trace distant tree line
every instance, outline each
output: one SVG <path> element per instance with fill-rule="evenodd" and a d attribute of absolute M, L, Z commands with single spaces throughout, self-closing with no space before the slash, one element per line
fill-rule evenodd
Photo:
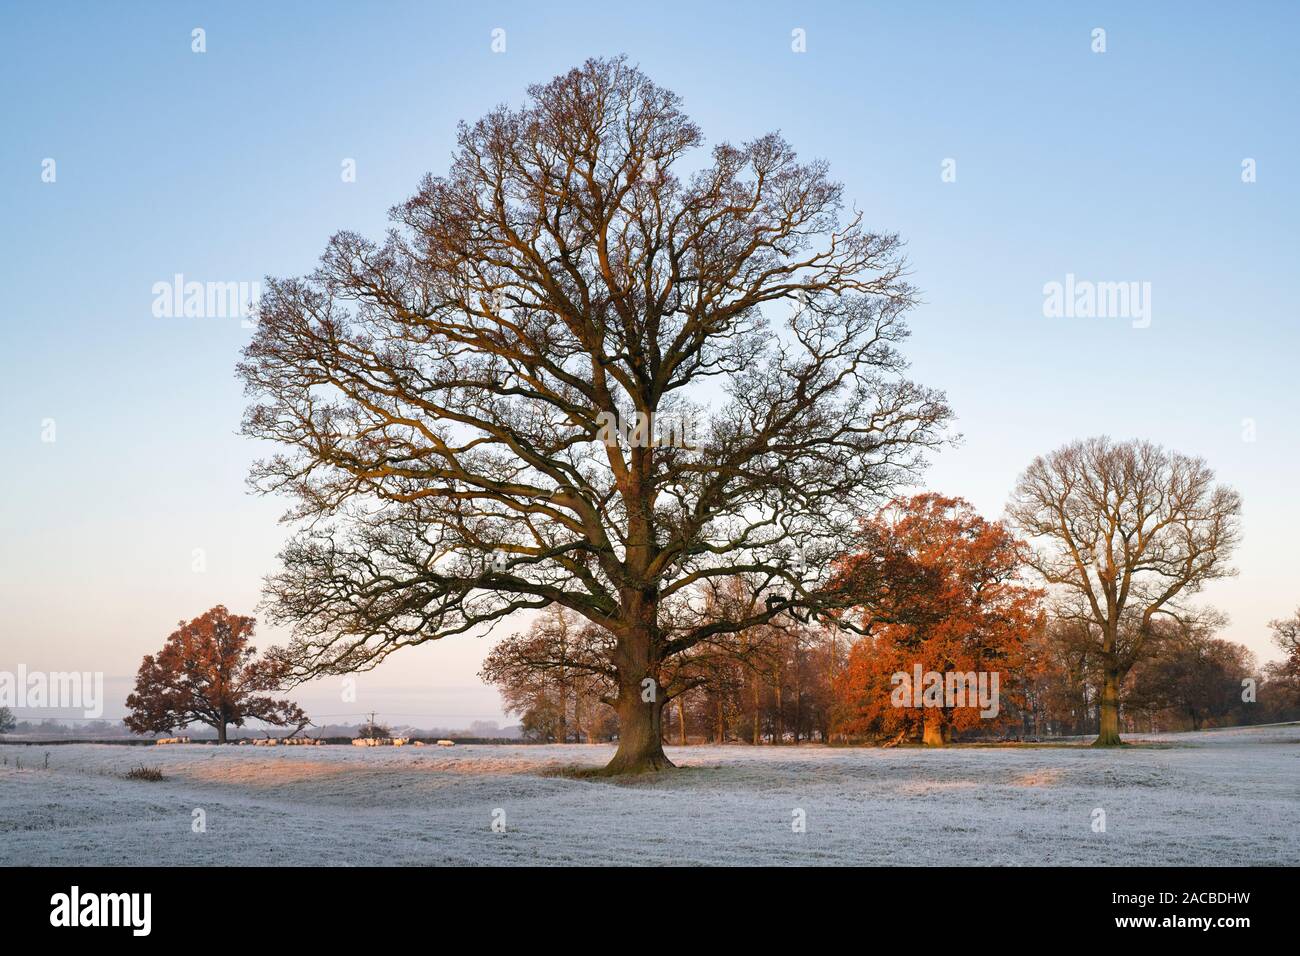
<path fill-rule="evenodd" d="M 663 734 L 666 744 L 708 743 L 899 742 L 901 727 L 888 721 L 888 693 L 877 696 L 877 706 L 863 711 L 860 695 L 866 686 L 864 671 L 853 667 L 854 650 L 870 647 L 871 638 L 852 639 L 837 628 L 793 622 L 745 631 L 690 659 L 691 685 L 672 696 Z M 1299 610 L 1295 617 L 1272 625 L 1278 645 L 1289 657 L 1261 668 L 1245 646 L 1213 636 L 1212 623 L 1158 623 L 1151 646 L 1126 677 L 1121 689 L 1121 729 L 1129 734 L 1177 731 L 1300 720 L 1300 653 L 1282 635 L 1300 630 Z M 999 720 L 971 722 L 949 734 L 949 740 L 1091 736 L 1098 734 L 1104 675 L 1094 643 L 1077 623 L 1047 618 L 1026 639 L 1021 657 L 1003 678 Z M 549 742 L 594 743 L 617 739 L 617 715 L 607 700 L 609 684 L 573 660 L 594 650 L 601 639 L 567 619 L 566 626 L 586 635 L 568 650 L 569 664 L 557 653 L 546 668 L 531 669 L 527 663 L 557 647 L 547 642 L 571 613 L 551 608 L 524 634 L 505 639 L 491 652 L 482 674 L 500 689 L 508 709 L 520 716 L 524 738 Z M 921 740 L 924 730 L 919 722 L 902 739 Z M 876 674 L 887 683 L 891 672 Z"/>
<path fill-rule="evenodd" d="M 854 613 L 863 635 L 843 629 L 841 621 L 781 615 L 760 625 L 714 636 L 679 655 L 664 673 L 662 738 L 669 743 L 715 742 L 782 743 L 850 741 L 946 743 L 955 740 L 1096 735 L 1110 743 L 1109 731 L 1156 732 L 1300 719 L 1300 617 L 1272 623 L 1275 643 L 1287 659 L 1261 668 L 1247 647 L 1214 636 L 1227 621 L 1214 610 L 1171 603 L 1169 598 L 1220 568 L 1233 537 L 1220 512 L 1235 507 L 1192 461 L 1141 443 L 1079 443 L 1066 451 L 1091 457 L 1092 476 L 1109 487 L 1139 488 L 1132 471 L 1144 471 L 1146 500 L 1127 513 L 1125 504 L 1099 494 L 1093 511 L 1078 507 L 1067 527 L 1081 537 L 1085 517 L 1102 529 L 1113 511 L 1110 551 L 1071 583 L 1068 564 L 1052 569 L 1052 556 L 1033 551 L 1006 523 L 985 521 L 967 502 L 929 493 L 893 502 L 862 530 L 863 549 L 835 567 L 832 587 L 872 597 Z M 491 652 L 480 675 L 498 687 L 528 738 L 556 742 L 597 742 L 618 737 L 609 634 L 557 605 L 543 611 L 527 632 L 506 638 Z M 897 676 L 914 670 L 940 674 L 998 673 L 997 715 L 991 719 L 975 706 L 897 707 Z M 700 613 L 724 620 L 744 619 L 774 597 L 764 578 L 740 574 L 712 582 L 702 597 Z M 1078 603 L 1089 587 L 1104 596 L 1113 584 L 1117 593 L 1096 603 L 1105 612 L 1096 617 Z M 1162 561 L 1159 589 L 1147 580 Z M 1202 518 L 1213 532 L 1198 539 Z M 1153 490 L 1161 481 L 1170 492 L 1162 497 Z M 1115 568 L 1129 563 L 1127 583 Z M 1141 600 L 1139 614 L 1124 606 Z"/>

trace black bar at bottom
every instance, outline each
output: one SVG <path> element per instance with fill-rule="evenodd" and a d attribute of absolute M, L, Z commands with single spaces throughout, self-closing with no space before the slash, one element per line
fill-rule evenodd
<path fill-rule="evenodd" d="M 375 944 L 379 935 L 446 920 L 446 928 L 475 933 L 487 944 L 497 932 L 551 935 L 572 919 L 590 941 L 594 930 L 658 933 L 643 921 L 658 919 L 666 929 L 679 917 L 705 918 L 711 932 L 738 938 L 769 931 L 775 921 L 805 927 L 850 929 L 865 940 L 894 935 L 955 933 L 969 941 L 1042 928 L 1056 941 L 1109 938 L 1204 940 L 1228 944 L 1258 930 L 1281 933 L 1294 924 L 1293 871 L 1281 868 L 1135 868 L 1083 869 L 1036 868 L 642 869 L 568 869 L 202 868 L 59 868 L 6 868 L 0 898 L 0 923 L 11 941 L 32 935 L 116 938 L 130 946 L 147 941 L 178 941 L 239 926 L 241 940 L 259 943 Z M 639 912 L 640 927 L 622 925 Z"/>

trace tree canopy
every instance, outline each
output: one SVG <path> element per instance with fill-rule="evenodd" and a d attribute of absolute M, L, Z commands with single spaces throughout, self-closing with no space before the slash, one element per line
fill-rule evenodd
<path fill-rule="evenodd" d="M 299 730 L 310 721 L 295 703 L 267 695 L 280 684 L 279 668 L 258 656 L 255 648 L 249 644 L 255 629 L 255 618 L 230 613 L 221 604 L 188 622 L 181 621 L 157 655 L 147 655 L 140 666 L 134 691 L 125 702 L 131 712 L 124 723 L 136 733 L 163 733 L 198 722 L 216 728 L 219 742 L 225 742 L 228 725 L 242 726 L 253 718 L 278 727 L 292 726 Z"/>
<path fill-rule="evenodd" d="M 620 58 L 593 61 L 531 89 L 525 107 L 497 109 L 461 129 L 448 175 L 426 177 L 413 197 L 391 210 L 392 228 L 383 242 L 340 231 L 308 277 L 267 280 L 255 335 L 239 368 L 252 399 L 243 431 L 282 448 L 253 469 L 255 486 L 291 497 L 288 519 L 301 525 L 269 584 L 269 614 L 295 630 L 280 659 L 298 678 L 368 669 L 396 649 L 491 625 L 518 611 L 559 604 L 614 634 L 622 735 L 614 770 L 665 766 L 656 731 L 663 700 L 642 698 L 664 661 L 707 638 L 834 602 L 823 586 L 832 560 L 852 545 L 857 523 L 918 473 L 924 452 L 940 443 L 949 412 L 942 395 L 908 381 L 897 345 L 907 336 L 902 316 L 915 301 L 897 235 L 868 230 L 822 162 L 805 162 L 775 133 L 696 156 L 705 141 L 675 95 Z M 767 597 L 742 619 L 700 615 L 700 586 L 739 573 L 756 576 Z"/>

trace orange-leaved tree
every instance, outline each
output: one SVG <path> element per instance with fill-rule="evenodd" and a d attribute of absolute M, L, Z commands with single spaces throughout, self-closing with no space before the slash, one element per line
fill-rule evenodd
<path fill-rule="evenodd" d="M 906 584 L 892 589 L 862 612 L 869 634 L 856 642 L 836 683 L 837 729 L 841 734 L 920 735 L 927 745 L 943 745 L 954 733 L 1003 716 L 1000 701 L 1015 695 L 1015 678 L 1025 661 L 1025 641 L 1042 625 L 1041 591 L 1027 585 L 1022 578 L 1027 548 L 1000 523 L 986 521 L 963 499 L 927 493 L 894 502 L 873 519 L 867 536 L 872 548 L 843 562 L 838 571 L 841 581 L 850 582 L 867 568 L 893 567 L 893 578 Z"/>
<path fill-rule="evenodd" d="M 266 694 L 277 689 L 281 682 L 277 667 L 257 657 L 256 649 L 249 644 L 256 623 L 254 618 L 230 613 L 221 604 L 189 622 L 180 622 L 157 655 L 146 655 L 138 672 L 135 690 L 125 701 L 131 712 L 124 723 L 136 733 L 163 733 L 198 722 L 216 728 L 219 743 L 226 742 L 228 725 L 241 726 L 251 718 L 279 727 L 292 726 L 299 731 L 310 722 L 301 709 L 291 701 L 272 698 Z"/>

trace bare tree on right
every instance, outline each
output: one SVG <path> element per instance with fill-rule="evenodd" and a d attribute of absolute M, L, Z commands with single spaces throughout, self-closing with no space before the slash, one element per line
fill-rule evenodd
<path fill-rule="evenodd" d="M 1147 441 L 1113 442 L 1104 436 L 1075 442 L 1035 459 L 1019 479 L 1008 510 L 1024 534 L 1040 544 L 1030 562 L 1059 596 L 1059 615 L 1085 625 L 1096 644 L 1103 676 L 1098 747 L 1122 744 L 1119 732 L 1120 687 L 1129 671 L 1146 650 L 1156 617 L 1164 615 L 1181 621 L 1196 613 L 1183 603 L 1210 581 L 1236 574 L 1228 562 L 1239 537 L 1240 496 L 1232 487 L 1216 483 L 1214 472 L 1203 459 L 1184 455 Z"/>

